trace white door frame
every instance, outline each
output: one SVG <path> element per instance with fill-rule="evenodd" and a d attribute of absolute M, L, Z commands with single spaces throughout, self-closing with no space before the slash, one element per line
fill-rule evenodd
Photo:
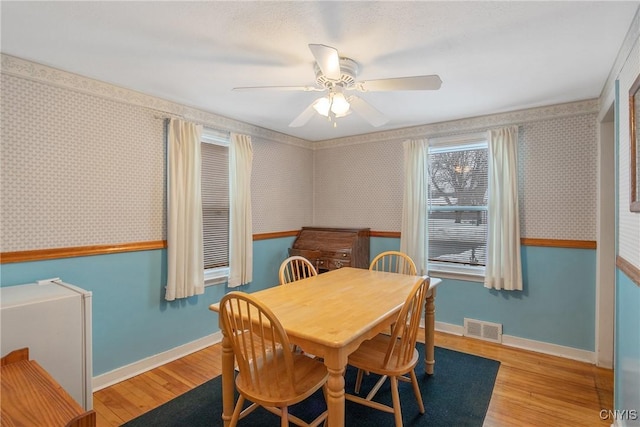
<path fill-rule="evenodd" d="M 614 107 L 612 103 L 611 105 L 598 120 L 598 157 L 597 234 L 596 269 L 596 312 L 595 339 L 596 365 L 605 368 L 613 368 L 614 356 L 615 284 L 615 211 L 615 136 Z"/>

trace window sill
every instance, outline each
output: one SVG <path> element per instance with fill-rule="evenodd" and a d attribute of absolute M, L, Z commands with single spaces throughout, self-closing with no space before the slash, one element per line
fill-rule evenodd
<path fill-rule="evenodd" d="M 484 283 L 485 275 L 485 267 L 459 266 L 448 266 L 436 264 L 428 264 L 429 276 L 437 278 L 458 280 L 476 282 Z"/>
<path fill-rule="evenodd" d="M 221 268 L 206 269 L 204 272 L 204 285 L 205 287 L 227 283 L 229 278 L 229 267 L 225 267 Z"/>

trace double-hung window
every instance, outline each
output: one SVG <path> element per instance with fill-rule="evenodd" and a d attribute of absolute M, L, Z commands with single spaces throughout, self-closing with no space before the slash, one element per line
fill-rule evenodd
<path fill-rule="evenodd" d="M 229 274 L 229 206 L 230 202 L 229 187 L 229 134 L 222 132 L 205 128 L 201 138 L 201 180 L 202 202 L 203 231 L 204 276 L 206 285 L 225 282 Z"/>
<path fill-rule="evenodd" d="M 428 251 L 429 271 L 444 277 L 461 278 L 481 280 L 484 275 L 487 242 L 488 162 L 488 145 L 485 134 L 430 140 L 428 160 Z"/>

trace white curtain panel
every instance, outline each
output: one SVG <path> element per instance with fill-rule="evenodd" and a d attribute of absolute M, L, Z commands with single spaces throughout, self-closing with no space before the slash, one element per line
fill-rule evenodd
<path fill-rule="evenodd" d="M 251 136 L 232 133 L 230 144 L 230 165 L 229 169 L 230 177 L 229 182 L 231 198 L 230 217 L 230 236 L 229 249 L 230 275 L 228 283 L 228 287 L 235 287 L 252 282 L 253 245 L 251 195 L 252 152 Z"/>
<path fill-rule="evenodd" d="M 427 213 L 428 163 L 428 146 L 426 139 L 408 140 L 403 142 L 404 158 L 404 187 L 401 232 L 400 250 L 411 257 L 416 265 L 418 273 L 422 275 L 427 273 L 428 259 Z"/>
<path fill-rule="evenodd" d="M 202 126 L 171 118 L 168 127 L 168 220 L 167 240 L 168 274 L 165 299 L 171 301 L 177 298 L 184 298 L 204 293 L 203 237 L 201 189 L 201 142 Z"/>
<path fill-rule="evenodd" d="M 518 150 L 518 126 L 507 127 L 488 131 L 489 159 L 489 186 L 487 259 L 484 286 L 488 288 L 503 290 L 523 290 L 521 262 L 518 193 L 517 156 Z"/>

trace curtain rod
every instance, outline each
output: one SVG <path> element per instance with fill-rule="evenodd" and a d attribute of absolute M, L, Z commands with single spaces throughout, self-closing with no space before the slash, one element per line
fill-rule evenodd
<path fill-rule="evenodd" d="M 167 114 L 166 113 L 161 115 L 159 114 L 154 114 L 154 118 L 157 119 L 163 119 L 161 120 L 176 118 L 180 119 L 184 119 L 184 116 Z"/>
<path fill-rule="evenodd" d="M 174 119 L 178 119 L 182 120 L 189 121 L 196 124 L 201 125 L 209 130 L 223 134 L 229 138 L 231 132 L 229 131 L 219 129 L 205 123 L 192 120 L 182 115 L 175 114 L 163 112 L 159 114 L 154 114 L 154 118 L 163 120 Z"/>

